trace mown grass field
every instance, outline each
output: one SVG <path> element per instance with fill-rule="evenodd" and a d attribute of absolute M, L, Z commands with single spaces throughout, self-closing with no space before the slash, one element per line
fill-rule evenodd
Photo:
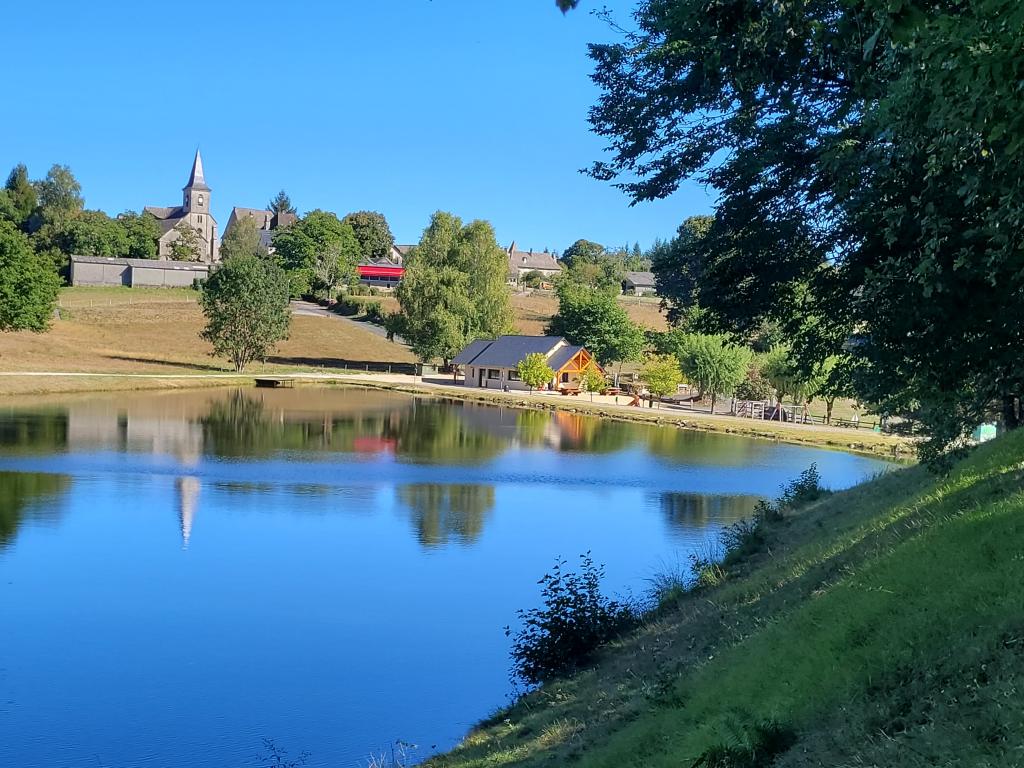
<path fill-rule="evenodd" d="M 762 551 L 729 568 L 722 585 L 686 594 L 628 638 L 605 650 L 596 667 L 574 678 L 550 684 L 491 717 L 458 748 L 427 763 L 435 768 L 553 765 L 736 768 L 804 766 L 966 766 L 1010 768 L 1024 766 L 1024 448 L 1024 434 L 1013 434 L 981 447 L 946 478 L 935 478 L 920 466 L 901 470 L 809 506 L 770 527 Z M 759 735 L 767 725 L 785 738 L 767 741 Z"/>
<path fill-rule="evenodd" d="M 57 371 L 122 373 L 192 374 L 230 372 L 228 361 L 212 356 L 212 347 L 198 336 L 205 324 L 193 290 L 99 288 L 67 288 L 60 293 L 59 317 L 45 334 L 22 332 L 0 334 L 0 371 Z M 259 362 L 247 369 L 247 373 L 282 372 L 330 367 L 342 360 L 403 362 L 415 359 L 407 347 L 390 342 L 355 323 L 333 318 L 294 316 L 289 339 L 281 343 L 265 365 Z M 97 387 L 96 380 L 66 379 L 60 381 L 0 378 L 0 392 L 66 391 Z M 163 386 L 167 383 L 111 380 L 101 388 Z"/>

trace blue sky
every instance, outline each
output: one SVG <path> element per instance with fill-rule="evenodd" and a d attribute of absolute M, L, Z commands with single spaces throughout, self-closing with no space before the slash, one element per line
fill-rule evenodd
<path fill-rule="evenodd" d="M 178 203 L 196 146 L 202 149 L 216 217 L 223 229 L 232 206 L 260 207 L 283 186 L 301 211 L 319 207 L 341 214 L 367 208 L 385 213 L 399 242 L 416 242 L 434 209 L 492 221 L 502 245 L 514 238 L 523 249 L 564 248 L 580 236 L 612 245 L 669 236 L 686 216 L 709 211 L 712 199 L 702 186 L 692 183 L 667 200 L 630 207 L 623 193 L 577 172 L 601 155 L 602 141 L 588 131 L 587 110 L 597 97 L 585 44 L 615 35 L 588 11 L 600 4 L 584 0 L 583 8 L 563 17 L 552 0 L 416 0 L 279 3 L 249 2 L 80 3 L 56 2 L 17 3 L 4 11 L 6 61 L 19 64 L 20 79 L 8 79 L 5 120 L 0 121 L 0 170 L 25 161 L 33 178 L 41 177 L 54 161 L 69 164 L 82 184 L 87 206 L 111 212 Z M 604 4 L 626 23 L 633 3 L 628 0 L 607 0 Z"/>

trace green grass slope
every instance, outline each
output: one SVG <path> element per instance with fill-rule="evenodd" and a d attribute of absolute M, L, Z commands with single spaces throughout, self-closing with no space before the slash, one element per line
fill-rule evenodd
<path fill-rule="evenodd" d="M 429 762 L 434 768 L 523 765 L 752 767 L 757 766 L 1024 766 L 1024 434 L 1014 434 L 983 446 L 945 478 L 935 478 L 919 467 L 897 471 L 806 508 L 769 527 L 764 547 L 745 561 L 732 566 L 723 585 L 686 594 L 633 635 L 605 651 L 596 667 L 574 678 L 545 686 L 481 725 L 460 747 Z"/>

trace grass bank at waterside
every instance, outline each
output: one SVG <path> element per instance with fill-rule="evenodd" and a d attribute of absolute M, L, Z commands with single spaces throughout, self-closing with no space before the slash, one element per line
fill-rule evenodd
<path fill-rule="evenodd" d="M 774 766 L 1024 766 L 1024 537 L 1024 433 L 1011 434 L 980 447 L 946 477 L 931 476 L 922 466 L 903 469 L 814 503 L 765 526 L 758 541 L 741 557 L 728 558 L 717 584 L 688 590 L 648 617 L 641 629 L 600 652 L 596 666 L 569 679 L 551 682 L 485 721 L 456 749 L 427 763 L 435 768 L 572 764 L 583 767 Z"/>
<path fill-rule="evenodd" d="M 853 429 L 813 424 L 809 425 L 738 418 L 724 414 L 711 415 L 705 412 L 665 408 L 631 407 L 624 404 L 629 398 L 622 397 L 622 405 L 589 402 L 586 395 L 571 398 L 549 393 L 504 392 L 439 384 L 419 382 L 413 377 L 389 376 L 369 374 L 357 377 L 351 382 L 363 387 L 377 387 L 415 394 L 449 397 L 467 401 L 526 408 L 544 408 L 641 423 L 651 423 L 699 431 L 726 433 L 796 444 L 828 448 L 909 461 L 914 459 L 914 441 L 905 437 L 875 432 L 870 429 Z"/>

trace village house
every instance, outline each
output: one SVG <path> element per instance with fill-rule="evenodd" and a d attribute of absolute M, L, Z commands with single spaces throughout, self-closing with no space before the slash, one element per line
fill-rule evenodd
<path fill-rule="evenodd" d="M 234 207 L 229 217 L 225 230 L 225 237 L 242 218 L 250 218 L 255 222 L 260 235 L 262 245 L 267 249 L 268 253 L 273 253 L 272 239 L 275 231 L 289 226 L 297 221 L 298 217 L 293 213 L 272 211 L 268 209 L 256 209 L 240 207 Z"/>
<path fill-rule="evenodd" d="M 406 255 L 415 246 L 409 245 L 392 245 L 390 252 L 386 257 L 377 260 L 368 259 L 361 261 L 357 268 L 357 272 L 361 283 L 378 288 L 394 288 L 400 283 L 404 275 L 404 263 Z"/>
<path fill-rule="evenodd" d="M 553 278 L 562 272 L 562 267 L 553 254 L 547 252 L 521 251 L 516 249 L 516 244 L 514 240 L 506 250 L 509 262 L 509 283 L 517 283 L 527 274 L 535 271 L 547 279 Z"/>
<path fill-rule="evenodd" d="M 209 264 L 219 261 L 219 241 L 217 235 L 217 223 L 210 211 L 211 188 L 205 183 L 201 154 L 197 149 L 188 182 L 182 190 L 183 198 L 182 205 L 171 207 L 145 206 L 144 211 L 149 213 L 157 219 L 161 228 L 161 235 L 158 240 L 158 259 L 167 259 L 171 258 L 171 244 L 180 236 L 180 227 L 190 227 L 196 232 L 199 243 L 199 261 Z"/>
<path fill-rule="evenodd" d="M 465 386 L 494 389 L 527 390 L 531 389 L 519 379 L 517 365 L 530 354 L 537 353 L 544 355 L 547 363 L 554 373 L 552 380 L 548 384 L 549 389 L 579 389 L 583 374 L 589 367 L 601 371 L 600 367 L 584 347 L 572 345 L 564 338 L 553 336 L 539 336 L 505 335 L 493 340 L 478 340 L 471 343 L 456 356 L 452 362 L 462 374 Z"/>
<path fill-rule="evenodd" d="M 654 274 L 648 271 L 644 272 L 630 271 L 625 273 L 625 276 L 622 282 L 623 293 L 637 296 L 656 295 L 656 286 Z"/>

